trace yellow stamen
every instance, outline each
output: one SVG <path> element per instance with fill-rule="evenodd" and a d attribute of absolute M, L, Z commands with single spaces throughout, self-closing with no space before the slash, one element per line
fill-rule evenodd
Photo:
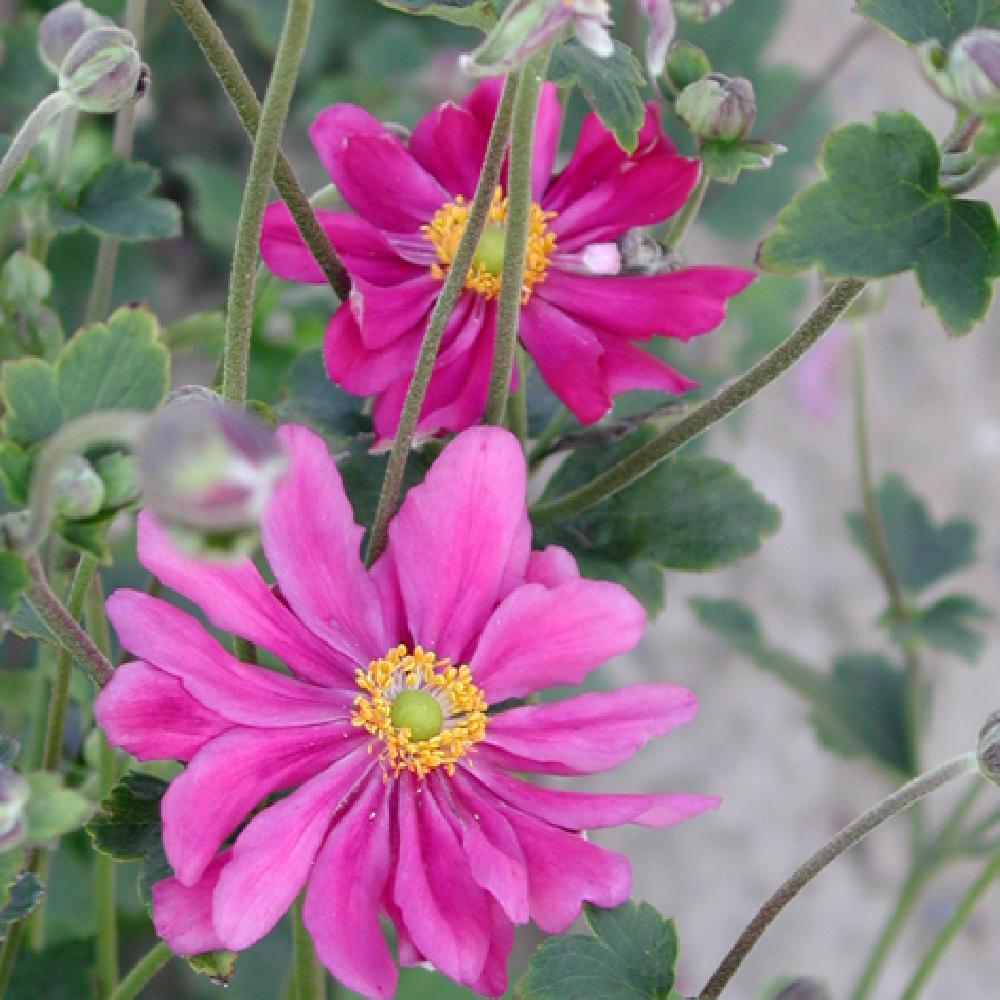
<path fill-rule="evenodd" d="M 486 229 L 466 278 L 465 287 L 490 299 L 498 297 L 501 283 L 496 253 L 497 232 L 504 233 L 508 206 L 501 187 L 496 187 L 489 210 Z M 421 227 L 422 234 L 434 246 L 438 260 L 430 269 L 433 276 L 442 279 L 453 261 L 469 214 L 469 203 L 460 195 L 437 211 L 429 223 Z M 549 230 L 548 222 L 558 213 L 543 210 L 536 202 L 530 206 L 529 229 L 522 286 L 522 303 L 526 303 L 530 297 L 533 286 L 545 280 L 550 259 L 556 248 L 556 235 Z"/>
<path fill-rule="evenodd" d="M 454 773 L 456 762 L 471 751 L 485 736 L 487 703 L 481 691 L 472 681 L 468 665 L 456 666 L 417 645 L 411 654 L 404 644 L 391 649 L 383 658 L 371 662 L 366 670 L 356 670 L 356 682 L 362 693 L 355 698 L 351 724 L 365 730 L 381 742 L 379 753 L 386 775 L 398 776 L 403 770 L 409 770 L 421 778 L 440 766 L 450 775 Z M 392 718 L 394 704 L 400 693 L 419 691 L 435 698 L 442 706 L 442 721 L 439 733 L 417 741 L 407 726 L 397 727 Z M 369 750 L 373 753 L 378 745 L 374 740 Z"/>

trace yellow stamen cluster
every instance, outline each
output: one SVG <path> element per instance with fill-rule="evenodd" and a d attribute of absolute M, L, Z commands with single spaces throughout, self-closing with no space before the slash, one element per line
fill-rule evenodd
<path fill-rule="evenodd" d="M 411 654 L 404 644 L 391 649 L 383 658 L 371 662 L 366 670 L 356 670 L 356 683 L 363 693 L 355 698 L 351 724 L 363 728 L 382 743 L 379 753 L 387 777 L 409 770 L 421 778 L 442 766 L 449 775 L 454 773 L 455 763 L 485 737 L 487 703 L 481 691 L 472 681 L 469 668 L 464 665 L 456 667 L 447 659 L 439 660 L 434 653 L 417 646 Z M 394 726 L 391 716 L 395 698 L 405 690 L 422 691 L 441 703 L 443 719 L 442 728 L 437 734 L 422 740 L 413 740 L 410 728 Z M 374 753 L 378 744 L 373 741 L 369 751 Z"/>
<path fill-rule="evenodd" d="M 429 223 L 421 227 L 422 234 L 434 246 L 438 260 L 430 269 L 433 276 L 442 279 L 453 261 L 469 214 L 469 203 L 460 195 L 437 211 Z M 529 228 L 522 285 L 522 303 L 526 303 L 530 297 L 533 286 L 545 280 L 550 259 L 556 247 L 556 235 L 549 230 L 548 222 L 558 213 L 543 210 L 537 203 L 531 203 L 529 219 Z M 478 249 L 465 280 L 465 287 L 490 299 L 497 298 L 501 283 L 499 262 L 492 259 L 483 260 Z M 487 236 L 491 227 L 502 231 L 507 219 L 508 201 L 499 185 L 494 192 L 487 219 Z M 485 235 L 480 250 L 486 241 Z"/>

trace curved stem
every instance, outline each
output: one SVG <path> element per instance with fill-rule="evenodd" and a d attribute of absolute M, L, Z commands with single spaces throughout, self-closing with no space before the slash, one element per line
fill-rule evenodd
<path fill-rule="evenodd" d="M 992 882 L 1000 876 L 1000 845 L 998 845 L 978 877 L 962 899 L 927 952 L 902 995 L 900 1000 L 916 1000 L 946 950 L 968 920 L 971 914 Z"/>
<path fill-rule="evenodd" d="M 72 100 L 64 91 L 56 91 L 45 98 L 35 107 L 11 142 L 0 164 L 0 196 L 5 192 L 17 171 L 48 125 L 58 114 L 72 105 Z"/>
<path fill-rule="evenodd" d="M 242 404 L 246 398 L 258 246 L 264 212 L 277 159 L 279 145 L 308 36 L 313 12 L 313 0 L 289 0 L 271 78 L 264 99 L 239 216 L 229 287 L 223 363 L 223 395 L 225 399 Z"/>
<path fill-rule="evenodd" d="M 142 989 L 173 956 L 172 950 L 162 941 L 156 944 L 134 967 L 107 1000 L 133 1000 Z"/>
<path fill-rule="evenodd" d="M 36 554 L 32 553 L 25 556 L 25 561 L 34 583 L 25 592 L 26 599 L 38 616 L 56 637 L 62 646 L 87 673 L 99 687 L 110 681 L 113 671 L 112 665 L 78 623 L 73 615 L 58 599 L 49 586 L 39 559 Z"/>
<path fill-rule="evenodd" d="M 109 314 L 120 241 L 114 237 L 102 236 L 99 242 L 92 285 L 86 309 L 85 318 L 88 323 L 101 321 Z M 112 149 L 113 154 L 123 160 L 130 160 L 133 154 L 136 102 L 132 100 L 116 113 Z M 126 0 L 125 27 L 132 32 L 138 46 L 142 44 L 145 22 L 146 0 Z"/>
<path fill-rule="evenodd" d="M 701 1000 L 716 1000 L 731 980 L 748 954 L 781 911 L 805 886 L 831 863 L 884 822 L 933 791 L 957 777 L 977 771 L 978 767 L 975 753 L 967 753 L 956 757 L 915 778 L 862 814 L 842 829 L 795 871 L 763 905 L 716 970 L 700 994 Z"/>
<path fill-rule="evenodd" d="M 485 416 L 485 423 L 504 424 L 510 382 L 516 352 L 527 244 L 530 224 L 532 156 L 539 98 L 551 49 L 548 45 L 527 60 L 522 69 L 513 111 L 508 176 L 506 232 L 498 300 L 494 349 Z"/>
<path fill-rule="evenodd" d="M 388 524 L 398 501 L 408 456 L 445 327 L 460 296 L 477 246 L 485 226 L 489 208 L 499 178 L 510 127 L 515 93 L 518 85 L 516 73 L 506 79 L 493 124 L 482 168 L 468 216 L 452 262 L 430 316 L 404 403 L 382 485 L 367 552 L 369 566 L 384 549 Z"/>
<path fill-rule="evenodd" d="M 702 168 L 701 176 L 682 207 L 672 221 L 667 234 L 663 242 L 664 247 L 668 252 L 677 249 L 691 224 L 697 216 L 704 200 L 709 184 L 709 178 Z"/>
<path fill-rule="evenodd" d="M 808 318 L 781 344 L 741 377 L 623 460 L 583 486 L 551 501 L 534 506 L 531 510 L 532 521 L 538 525 L 566 519 L 598 503 L 634 482 L 684 445 L 733 412 L 788 370 L 833 324 L 846 310 L 865 287 L 865 281 L 847 277 L 837 283 Z"/>
<path fill-rule="evenodd" d="M 214 19 L 201 0 L 170 0 L 208 61 L 223 87 L 244 128 L 252 140 L 256 139 L 261 113 L 261 107 L 250 81 Z M 299 232 L 331 287 L 340 299 L 345 300 L 350 290 L 350 277 L 335 252 L 289 162 L 279 148 L 273 179 L 280 196 L 286 204 Z"/>

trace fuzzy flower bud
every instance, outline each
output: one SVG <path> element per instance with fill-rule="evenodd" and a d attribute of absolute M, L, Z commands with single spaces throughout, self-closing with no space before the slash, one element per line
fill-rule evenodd
<path fill-rule="evenodd" d="M 1000 110 L 1000 30 L 978 28 L 961 35 L 953 45 L 948 57 L 947 68 L 956 102 L 971 111 L 980 114 L 989 114 Z"/>
<path fill-rule="evenodd" d="M 977 747 L 977 756 L 980 772 L 989 780 L 1000 786 L 1000 711 L 991 714 L 980 732 Z"/>
<path fill-rule="evenodd" d="M 710 60 L 703 50 L 687 42 L 679 41 L 673 45 L 667 57 L 665 69 L 667 80 L 678 93 L 711 73 L 712 69 Z"/>
<path fill-rule="evenodd" d="M 39 58 L 49 71 L 58 77 L 63 60 L 75 42 L 89 29 L 113 24 L 109 19 L 86 7 L 78 0 L 68 0 L 44 16 L 39 23 L 37 45 Z"/>
<path fill-rule="evenodd" d="M 264 424 L 240 410 L 193 395 L 168 404 L 149 421 L 136 450 L 138 482 L 146 503 L 164 524 L 198 532 L 228 532 L 254 529 L 274 486 L 286 470 L 287 460 L 275 436 Z"/>
<path fill-rule="evenodd" d="M 53 499 L 54 508 L 57 514 L 69 520 L 85 519 L 98 513 L 103 506 L 105 494 L 103 481 L 94 468 L 81 454 L 70 454 L 65 460 L 55 474 L 52 481 Z"/>
<path fill-rule="evenodd" d="M 29 792 L 28 783 L 20 773 L 6 767 L 0 767 L 0 852 L 6 851 L 18 846 L 23 838 L 26 826 L 24 814 Z"/>
<path fill-rule="evenodd" d="M 71 97 L 77 107 L 91 113 L 114 113 L 141 95 L 144 69 L 133 35 L 127 30 L 114 27 L 96 27 L 88 30 L 73 44 L 62 63 L 59 75 L 60 89 Z"/>
<path fill-rule="evenodd" d="M 703 22 L 708 20 L 727 10 L 734 0 L 674 0 L 674 5 L 677 15 L 682 18 L 690 21 Z"/>
<path fill-rule="evenodd" d="M 685 88 L 678 97 L 675 107 L 676 112 L 695 134 L 706 139 L 731 141 L 743 138 L 750 133 L 756 113 L 755 96 L 751 82 L 743 78 L 730 78 L 718 73 L 712 73 Z"/>

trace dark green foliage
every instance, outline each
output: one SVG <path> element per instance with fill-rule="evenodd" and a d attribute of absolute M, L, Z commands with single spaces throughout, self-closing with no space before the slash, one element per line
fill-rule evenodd
<path fill-rule="evenodd" d="M 92 983 L 92 971 L 95 959 L 95 941 L 92 937 L 58 942 L 37 952 L 26 949 L 21 950 L 5 1000 L 80 1000 L 94 995 Z"/>
<path fill-rule="evenodd" d="M 910 44 L 916 44 L 928 39 L 936 39 L 945 46 L 949 46 L 959 34 L 978 26 L 1000 28 L 1000 2 L 996 0 L 858 0 L 854 8 L 856 12 L 880 25 Z"/>

